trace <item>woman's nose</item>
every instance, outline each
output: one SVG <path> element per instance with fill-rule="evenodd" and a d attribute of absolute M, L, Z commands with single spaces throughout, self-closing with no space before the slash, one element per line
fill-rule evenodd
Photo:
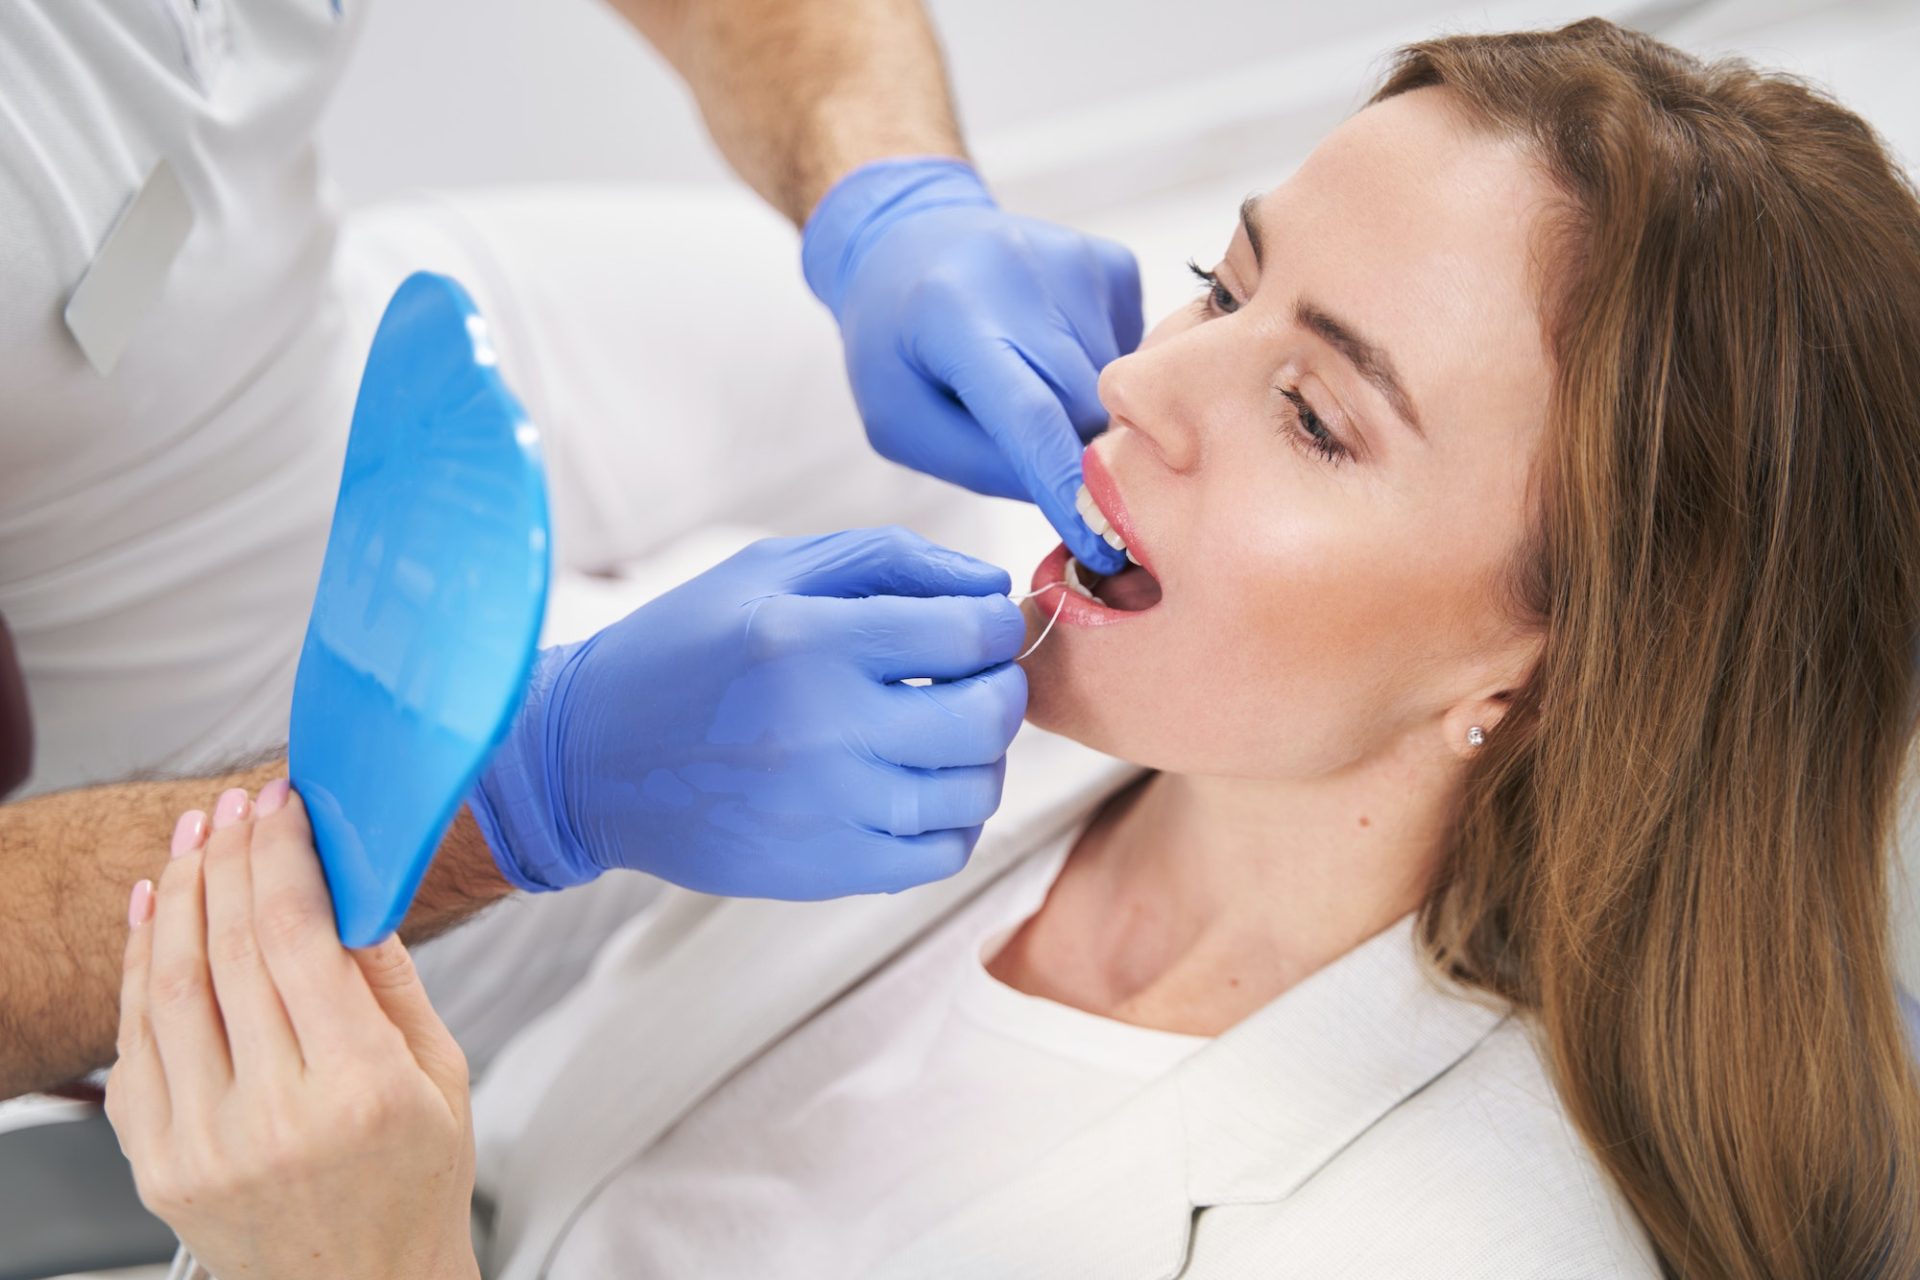
<path fill-rule="evenodd" d="M 1098 395 L 1109 414 L 1111 427 L 1127 426 L 1149 440 L 1168 468 L 1180 473 L 1192 469 L 1199 457 L 1198 421 L 1191 398 L 1193 373 L 1167 357 L 1168 343 L 1154 343 L 1141 348 L 1108 364 L 1099 376 Z"/>

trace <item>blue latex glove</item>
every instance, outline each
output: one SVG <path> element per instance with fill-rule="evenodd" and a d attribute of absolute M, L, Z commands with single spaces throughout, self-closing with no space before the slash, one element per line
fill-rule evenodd
<path fill-rule="evenodd" d="M 1034 500 L 1080 561 L 1101 574 L 1118 571 L 1124 559 L 1088 528 L 1075 509 L 1084 443 L 1104 429 L 1108 418 L 1096 395 L 1098 373 L 1107 363 L 1137 346 L 1143 330 L 1136 261 L 1123 246 L 1001 211 L 969 165 L 955 159 L 916 157 L 876 162 L 852 171 L 827 193 L 805 225 L 802 256 L 807 282 L 841 324 L 853 392 L 874 448 L 895 461 L 985 494 Z"/>
<path fill-rule="evenodd" d="M 725 895 L 805 899 L 901 889 L 957 873 L 1000 799 L 1005 753 L 1023 718 L 1028 686 L 1013 663 L 1026 631 L 1006 573 L 895 528 L 759 542 L 580 644 L 542 651 L 524 705 L 468 801 L 505 877 L 525 890 L 564 889 L 618 866 L 642 870 L 697 890 Z M 924 675 L 940 683 L 913 687 L 895 682 Z"/>

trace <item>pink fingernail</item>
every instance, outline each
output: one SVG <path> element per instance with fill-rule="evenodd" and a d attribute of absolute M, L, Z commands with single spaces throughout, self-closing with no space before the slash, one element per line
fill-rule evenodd
<path fill-rule="evenodd" d="M 255 802 L 255 811 L 257 817 L 266 817 L 284 807 L 290 792 L 290 779 L 282 778 L 269 783 L 259 793 Z"/>
<path fill-rule="evenodd" d="M 177 823 L 172 838 L 170 852 L 172 857 L 178 857 L 199 847 L 204 840 L 207 830 L 207 817 L 202 811 L 191 810 L 182 814 Z"/>
<path fill-rule="evenodd" d="M 153 911 L 153 886 L 151 880 L 142 879 L 133 886 L 130 898 L 128 912 L 128 923 L 130 928 L 136 928 L 145 923 L 151 918 Z"/>
<path fill-rule="evenodd" d="M 222 793 L 216 804 L 213 815 L 213 826 L 216 831 L 235 824 L 245 817 L 249 806 L 249 798 L 247 792 L 240 788 L 233 788 Z"/>

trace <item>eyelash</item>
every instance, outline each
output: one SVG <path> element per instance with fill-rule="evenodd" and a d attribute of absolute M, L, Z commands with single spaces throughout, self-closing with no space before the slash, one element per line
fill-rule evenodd
<path fill-rule="evenodd" d="M 1286 433 L 1294 444 L 1336 465 L 1349 459 L 1351 453 L 1325 426 L 1298 390 L 1276 386 L 1276 390 L 1290 403 L 1297 429 Z M 1190 258 L 1187 266 L 1203 287 L 1203 294 L 1195 305 L 1205 315 L 1231 315 L 1238 309 L 1239 303 L 1214 272 L 1201 267 Z"/>
<path fill-rule="evenodd" d="M 1216 311 L 1221 314 L 1232 314 L 1238 307 L 1238 302 L 1220 280 L 1215 272 L 1200 267 L 1196 261 L 1190 258 L 1186 265 L 1203 287 L 1203 294 L 1198 304 L 1203 311 Z"/>

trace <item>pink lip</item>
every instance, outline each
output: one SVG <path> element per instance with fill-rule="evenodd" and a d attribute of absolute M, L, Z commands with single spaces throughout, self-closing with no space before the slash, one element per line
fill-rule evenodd
<path fill-rule="evenodd" d="M 1086 627 L 1107 626 L 1149 615 L 1156 610 L 1117 610 L 1064 586 L 1066 567 L 1071 555 L 1064 543 L 1057 545 L 1036 568 L 1030 586 L 1036 606 L 1046 618 L 1057 612 L 1060 624 Z M 1143 569 L 1159 578 L 1149 555 L 1137 543 L 1138 531 L 1104 462 L 1089 448 L 1082 457 L 1087 486 L 1095 503 L 1130 548 Z M 1049 594 L 1056 589 L 1061 595 Z"/>
<path fill-rule="evenodd" d="M 1115 480 L 1093 447 L 1089 446 L 1083 453 L 1083 468 L 1086 485 L 1095 504 L 1106 517 L 1140 565 L 1157 580 L 1162 580 L 1147 550 L 1140 540 L 1139 532 L 1120 494 Z"/>

